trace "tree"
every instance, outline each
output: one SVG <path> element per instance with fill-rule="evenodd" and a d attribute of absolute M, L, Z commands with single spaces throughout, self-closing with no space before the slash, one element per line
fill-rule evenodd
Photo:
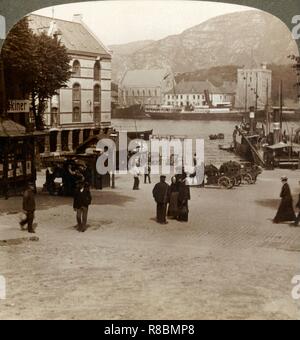
<path fill-rule="evenodd" d="M 50 37 L 45 32 L 38 35 L 33 33 L 28 24 L 28 19 L 26 18 L 18 23 L 9 34 L 2 50 L 2 54 L 4 63 L 7 92 L 8 98 L 24 98 L 30 95 L 32 103 L 32 108 L 35 119 L 36 128 L 39 130 L 44 130 L 44 114 L 47 102 L 52 97 L 57 94 L 59 89 L 65 86 L 71 76 L 70 63 L 70 58 L 64 45 L 55 37 Z"/>

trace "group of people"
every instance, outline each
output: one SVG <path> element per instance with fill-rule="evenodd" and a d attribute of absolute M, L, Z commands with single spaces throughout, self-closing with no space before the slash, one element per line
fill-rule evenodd
<path fill-rule="evenodd" d="M 187 184 L 187 178 L 186 174 L 173 176 L 171 185 L 166 184 L 166 176 L 160 176 L 160 182 L 156 184 L 153 190 L 153 196 L 155 201 L 157 205 L 157 222 L 160 224 L 168 224 L 167 217 L 171 219 L 175 219 L 181 222 L 188 222 L 189 216 L 189 202 L 191 199 L 190 188 Z"/>
<path fill-rule="evenodd" d="M 76 214 L 77 224 L 76 229 L 80 232 L 85 232 L 87 229 L 87 223 L 89 206 L 90 206 L 92 202 L 92 198 L 90 190 L 90 183 L 83 181 L 77 183 L 76 189 L 74 195 L 73 207 Z M 30 233 L 35 233 L 34 222 L 36 206 L 35 193 L 36 190 L 34 184 L 29 184 L 24 192 L 23 199 L 23 210 L 26 217 L 20 221 L 21 230 L 26 230 Z"/>
<path fill-rule="evenodd" d="M 293 226 L 298 227 L 300 222 L 300 196 L 299 194 L 299 199 L 296 205 L 296 209 L 298 210 L 298 214 L 297 217 L 294 208 L 293 199 L 290 187 L 288 183 L 288 178 L 285 176 L 281 178 L 282 184 L 283 184 L 280 196 L 281 198 L 281 203 L 279 207 L 278 211 L 273 221 L 276 224 L 288 222 L 293 222 Z"/>

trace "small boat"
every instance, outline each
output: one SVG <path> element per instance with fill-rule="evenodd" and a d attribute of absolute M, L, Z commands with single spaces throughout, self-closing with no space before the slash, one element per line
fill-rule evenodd
<path fill-rule="evenodd" d="M 227 145 L 219 145 L 219 149 L 223 151 L 232 152 L 234 152 L 234 146 L 231 144 Z"/>
<path fill-rule="evenodd" d="M 209 138 L 211 140 L 223 140 L 225 139 L 225 135 L 222 133 L 221 133 L 214 135 L 210 135 Z"/>

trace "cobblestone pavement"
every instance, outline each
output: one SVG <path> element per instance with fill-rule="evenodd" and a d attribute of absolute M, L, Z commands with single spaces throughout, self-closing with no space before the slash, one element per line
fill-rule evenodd
<path fill-rule="evenodd" d="M 154 222 L 155 208 L 151 195 L 152 185 L 142 185 L 139 192 L 132 191 L 132 179 L 128 177 L 117 178 L 117 189 L 93 193 L 93 204 L 90 210 L 89 230 L 82 235 L 73 229 L 75 219 L 71 199 L 52 197 L 39 193 L 37 217 L 39 242 L 33 242 L 25 239 L 16 243 L 0 245 L 0 275 L 5 276 L 7 283 L 7 299 L 0 302 L 0 319 L 54 318 L 93 319 L 257 319 L 300 319 L 300 301 L 294 301 L 291 295 L 292 287 L 291 280 L 296 274 L 300 275 L 300 229 L 292 228 L 288 225 L 273 225 L 271 220 L 275 215 L 279 201 L 278 197 L 281 189 L 280 178 L 286 171 L 264 172 L 255 186 L 244 186 L 230 191 L 211 188 L 202 189 L 192 188 L 190 223 L 184 224 L 171 220 L 165 228 Z M 0 240 L 27 238 L 27 234 L 18 230 L 20 198 L 0 201 Z M 300 190 L 298 183 L 300 172 L 287 172 L 296 198 Z"/>

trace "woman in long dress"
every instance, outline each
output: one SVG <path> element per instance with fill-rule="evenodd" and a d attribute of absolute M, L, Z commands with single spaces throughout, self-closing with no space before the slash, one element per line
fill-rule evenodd
<path fill-rule="evenodd" d="M 172 183 L 169 189 L 169 202 L 168 217 L 170 218 L 177 219 L 178 217 L 178 204 L 179 188 L 179 184 L 175 175 L 173 178 L 172 176 Z"/>
<path fill-rule="evenodd" d="M 190 192 L 190 188 L 186 183 L 186 175 L 183 175 L 182 179 L 179 181 L 179 185 L 178 204 L 178 211 L 179 209 L 178 217 L 178 221 L 184 222 L 188 222 L 189 216 L 189 206 L 188 202 L 191 198 Z"/>
<path fill-rule="evenodd" d="M 287 222 L 291 222 L 296 220 L 296 217 L 293 205 L 293 199 L 291 193 L 290 187 L 288 183 L 288 178 L 286 177 L 282 177 L 282 183 L 283 185 L 280 197 L 281 197 L 281 203 L 276 216 L 274 219 L 274 223 L 278 224 L 280 223 Z"/>

